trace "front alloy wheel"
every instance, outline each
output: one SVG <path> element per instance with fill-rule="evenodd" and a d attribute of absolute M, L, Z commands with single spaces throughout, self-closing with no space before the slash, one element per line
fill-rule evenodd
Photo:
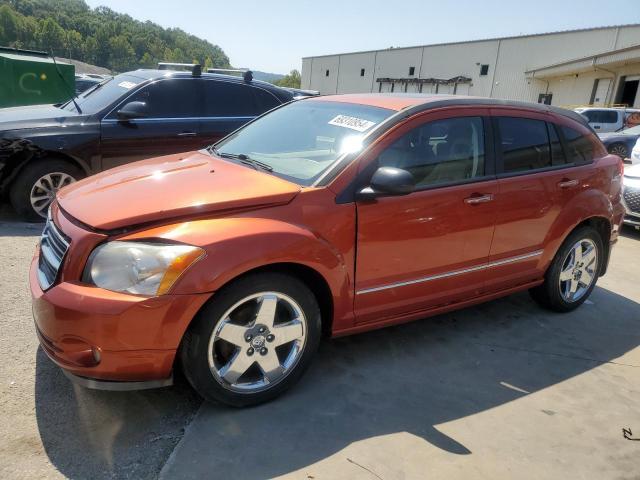
<path fill-rule="evenodd" d="M 304 348 L 306 337 L 305 327 L 306 319 L 301 307 L 296 301 L 286 295 L 276 292 L 262 292 L 245 297 L 228 309 L 219 321 L 209 342 L 209 366 L 214 377 L 222 386 L 232 391 L 247 392 L 256 392 L 261 391 L 282 380 L 295 366 Z"/>
<path fill-rule="evenodd" d="M 196 316 L 184 337 L 180 349 L 180 358 L 185 375 L 191 384 L 204 398 L 240 407 L 265 402 L 281 394 L 298 380 L 309 365 L 318 347 L 321 335 L 321 314 L 316 298 L 307 285 L 297 278 L 283 273 L 267 272 L 246 275 L 217 291 Z"/>

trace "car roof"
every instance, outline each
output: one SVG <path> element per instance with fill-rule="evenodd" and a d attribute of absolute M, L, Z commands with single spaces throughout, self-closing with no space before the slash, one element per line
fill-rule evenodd
<path fill-rule="evenodd" d="M 245 82 L 243 78 L 238 76 L 212 73 L 203 72 L 199 77 L 194 77 L 190 71 L 173 70 L 143 69 L 139 69 L 134 71 L 124 73 L 124 75 L 132 76 L 148 80 L 153 80 L 163 78 L 197 78 L 212 79 L 224 81 L 228 81 L 262 87 L 263 88 L 282 90 L 278 87 L 270 83 L 258 80 L 253 80 L 250 82 Z"/>
<path fill-rule="evenodd" d="M 546 113 L 550 112 L 568 117 L 584 125 L 588 125 L 586 118 L 574 111 L 550 105 L 517 101 L 459 95 L 435 94 L 401 93 L 367 93 L 363 94 L 354 94 L 332 95 L 307 98 L 303 101 L 327 101 L 351 103 L 389 109 L 397 111 L 410 110 L 414 112 L 436 108 L 451 106 L 469 106 L 486 107 L 505 106 Z"/>

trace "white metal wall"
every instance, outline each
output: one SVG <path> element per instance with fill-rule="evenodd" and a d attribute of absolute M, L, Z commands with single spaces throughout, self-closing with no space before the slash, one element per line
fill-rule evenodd
<path fill-rule="evenodd" d="M 553 104 L 581 104 L 590 101 L 594 79 L 607 77 L 600 72 L 590 72 L 551 81 L 527 78 L 526 71 L 620 48 L 640 44 L 640 25 L 555 33 L 533 36 L 408 48 L 404 48 L 316 57 L 303 58 L 302 88 L 319 90 L 322 94 L 364 92 L 377 92 L 379 87 L 376 78 L 409 78 L 409 67 L 415 67 L 415 78 L 449 78 L 461 75 L 471 78 L 472 82 L 466 93 L 464 88 L 457 92 L 472 95 L 537 102 L 539 93 L 553 92 Z M 480 77 L 480 67 L 483 63 L 489 65 L 488 75 Z M 362 68 L 366 69 L 364 77 L 359 76 Z M 422 93 L 428 93 L 429 87 L 425 85 Z M 391 86 L 384 86 L 382 91 L 389 90 Z M 329 68 L 329 78 L 325 75 Z"/>

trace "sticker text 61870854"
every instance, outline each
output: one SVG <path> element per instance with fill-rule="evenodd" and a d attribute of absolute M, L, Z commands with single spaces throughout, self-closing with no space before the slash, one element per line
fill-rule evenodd
<path fill-rule="evenodd" d="M 370 121 L 362 119 L 355 117 L 344 115 L 338 115 L 328 122 L 331 125 L 347 128 L 361 132 L 363 132 L 375 125 L 375 122 Z"/>

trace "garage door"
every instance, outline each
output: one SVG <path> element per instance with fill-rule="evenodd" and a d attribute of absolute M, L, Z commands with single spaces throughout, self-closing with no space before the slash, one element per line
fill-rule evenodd
<path fill-rule="evenodd" d="M 591 104 L 601 106 L 605 105 L 607 97 L 611 83 L 611 79 L 607 78 L 603 78 L 601 79 L 597 79 L 593 96 Z"/>

